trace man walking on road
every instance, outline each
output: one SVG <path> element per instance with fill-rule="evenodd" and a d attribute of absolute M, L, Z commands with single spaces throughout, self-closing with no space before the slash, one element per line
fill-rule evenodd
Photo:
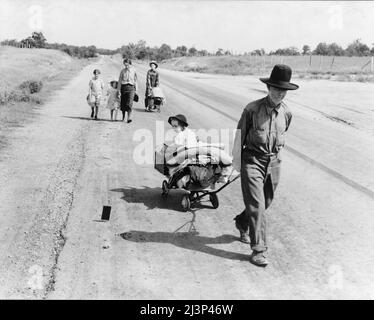
<path fill-rule="evenodd" d="M 265 255 L 267 249 L 266 232 L 266 222 L 265 211 L 273 200 L 274 193 L 279 181 L 281 160 L 280 151 L 285 145 L 285 133 L 288 129 L 291 121 L 292 115 L 286 105 L 282 102 L 288 90 L 294 90 L 299 87 L 295 84 L 290 83 L 292 72 L 291 67 L 284 65 L 275 65 L 269 78 L 259 78 L 267 85 L 268 95 L 262 99 L 251 102 L 244 109 L 238 124 L 233 149 L 233 168 L 241 173 L 241 183 L 245 210 L 234 218 L 236 227 L 240 233 L 240 238 L 242 242 L 250 244 L 253 251 L 250 257 L 250 261 L 257 266 L 266 266 L 268 262 Z"/>

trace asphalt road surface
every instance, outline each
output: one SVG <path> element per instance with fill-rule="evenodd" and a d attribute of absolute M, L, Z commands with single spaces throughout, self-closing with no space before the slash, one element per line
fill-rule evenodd
<path fill-rule="evenodd" d="M 99 67 L 105 82 L 119 75 L 120 63 L 105 56 L 97 64 L 88 66 L 51 101 L 42 107 L 34 122 L 16 130 L 10 146 L 0 151 L 0 298 L 172 299 L 291 299 L 374 298 L 374 143 L 374 84 L 294 79 L 301 86 L 298 91 L 288 93 L 286 100 L 294 115 L 283 153 L 282 176 L 273 204 L 268 211 L 270 246 L 268 268 L 259 268 L 249 263 L 250 246 L 239 242 L 233 219 L 243 208 L 240 184 L 238 180 L 218 194 L 220 206 L 214 210 L 208 202 L 203 202 L 190 212 L 180 211 L 181 191 L 172 191 L 166 202 L 161 197 L 161 184 L 164 177 L 154 169 L 152 163 L 135 163 L 134 156 L 143 142 L 139 137 L 153 134 L 154 139 L 146 149 L 152 153 L 160 137 L 155 137 L 156 127 L 165 122 L 170 114 L 182 113 L 186 115 L 192 129 L 234 129 L 244 106 L 250 101 L 264 96 L 266 87 L 255 76 L 237 77 L 176 72 L 160 69 L 161 82 L 168 100 L 160 113 L 145 113 L 143 101 L 147 65 L 136 65 L 140 81 L 140 102 L 134 105 L 133 123 L 110 122 L 108 109 L 100 109 L 100 121 L 89 120 L 90 111 L 85 101 L 88 84 L 93 68 Z M 103 205 L 112 206 L 110 221 L 100 221 Z"/>

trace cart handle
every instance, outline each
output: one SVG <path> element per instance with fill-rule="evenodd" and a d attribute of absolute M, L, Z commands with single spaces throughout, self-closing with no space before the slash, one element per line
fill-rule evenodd
<path fill-rule="evenodd" d="M 220 191 L 236 180 L 240 177 L 240 174 L 238 174 L 234 179 L 230 180 L 225 184 L 218 189 L 214 191 L 210 192 L 209 193 L 211 194 L 220 192 Z"/>

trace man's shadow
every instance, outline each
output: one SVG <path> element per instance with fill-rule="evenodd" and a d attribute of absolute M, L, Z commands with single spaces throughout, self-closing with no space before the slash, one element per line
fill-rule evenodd
<path fill-rule="evenodd" d="M 67 118 L 79 120 L 93 121 L 100 122 L 113 122 L 109 119 L 101 118 L 99 118 L 96 120 L 93 119 L 88 117 L 81 117 L 67 116 L 63 116 L 61 117 Z M 117 121 L 118 123 L 118 120 Z"/>
<path fill-rule="evenodd" d="M 146 242 L 171 244 L 184 249 L 196 251 L 231 260 L 248 261 L 248 255 L 240 253 L 226 251 L 226 250 L 214 248 L 208 245 L 221 244 L 229 244 L 235 241 L 238 241 L 238 238 L 232 235 L 225 234 L 214 238 L 202 236 L 200 236 L 198 232 L 151 232 L 133 230 L 126 232 L 119 235 L 125 240 L 139 243 Z"/>
<path fill-rule="evenodd" d="M 159 187 L 150 187 L 144 186 L 140 188 L 130 187 L 118 188 L 109 190 L 113 192 L 118 192 L 122 193 L 121 199 L 122 199 L 129 203 L 140 203 L 144 204 L 147 208 L 147 210 L 151 210 L 155 208 L 168 209 L 172 209 L 178 211 L 182 211 L 181 205 L 182 195 L 187 193 L 185 190 L 170 190 L 168 197 L 165 200 L 162 196 L 162 189 Z M 194 204 L 191 211 L 204 208 L 212 208 L 211 204 L 206 204 L 206 200 L 208 197 L 206 199 L 202 199 L 201 201 Z"/>

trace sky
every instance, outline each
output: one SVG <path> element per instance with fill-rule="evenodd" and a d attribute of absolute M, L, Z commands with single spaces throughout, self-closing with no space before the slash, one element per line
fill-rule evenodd
<path fill-rule="evenodd" d="M 149 46 L 159 46 L 165 42 L 173 48 L 179 45 L 184 45 L 214 52 L 219 48 L 228 49 L 237 54 L 262 48 L 268 51 L 291 46 L 302 47 L 305 43 L 313 48 L 320 42 L 335 42 L 345 47 L 354 40 L 359 38 L 371 48 L 374 42 L 374 2 L 360 1 L 208 1 L 185 1 L 179 0 L 169 1 L 143 0 L 137 1 L 109 0 L 0 0 L 0 40 L 16 38 L 20 40 L 30 35 L 33 30 L 42 31 L 48 42 L 56 42 L 77 45 L 94 45 L 101 48 L 115 49 L 124 44 L 145 40 Z"/>

